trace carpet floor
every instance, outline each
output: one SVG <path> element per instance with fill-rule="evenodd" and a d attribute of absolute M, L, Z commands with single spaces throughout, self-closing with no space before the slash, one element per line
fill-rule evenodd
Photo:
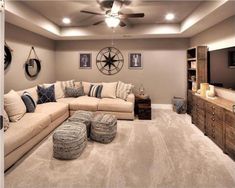
<path fill-rule="evenodd" d="M 118 132 L 117 136 L 113 142 L 107 145 L 94 142 L 89 142 L 81 156 L 77 160 L 65 161 L 57 160 L 52 157 L 52 135 L 45 139 L 33 150 L 14 166 L 5 174 L 5 188 L 135 188 L 235 188 L 235 162 L 222 152 L 208 137 L 204 136 L 196 126 L 192 125 L 189 115 L 179 115 L 169 110 L 155 110 L 153 113 L 153 120 L 149 121 L 143 121 L 139 120 L 131 121 L 118 121 Z"/>

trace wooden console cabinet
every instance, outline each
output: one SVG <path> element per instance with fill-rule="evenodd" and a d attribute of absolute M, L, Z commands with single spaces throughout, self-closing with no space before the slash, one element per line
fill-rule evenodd
<path fill-rule="evenodd" d="M 188 90 L 188 114 L 192 116 L 192 123 L 194 124 L 207 136 L 216 144 L 226 153 L 235 160 L 235 113 L 232 112 L 232 108 L 233 102 L 220 98 L 215 99 L 213 100 L 202 97 L 195 94 L 192 91 Z"/>

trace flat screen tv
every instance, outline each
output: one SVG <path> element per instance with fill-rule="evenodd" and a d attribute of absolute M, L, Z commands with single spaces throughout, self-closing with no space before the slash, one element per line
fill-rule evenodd
<path fill-rule="evenodd" d="M 208 66 L 208 77 L 209 83 L 218 87 L 221 87 L 229 89 L 235 90 L 235 47 L 230 47 L 232 48 L 227 48 L 218 50 L 210 51 L 208 55 L 208 61 L 209 59 Z"/>

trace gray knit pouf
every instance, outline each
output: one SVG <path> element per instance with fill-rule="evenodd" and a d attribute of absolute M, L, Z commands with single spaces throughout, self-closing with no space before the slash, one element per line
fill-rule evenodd
<path fill-rule="evenodd" d="M 53 156 L 58 159 L 63 159 L 65 160 L 74 159 L 80 156 L 82 152 L 86 146 L 87 142 L 87 135 L 86 128 L 85 124 L 78 122 L 65 122 L 57 129 L 56 129 L 53 135 Z"/>
<path fill-rule="evenodd" d="M 87 135 L 89 138 L 90 132 L 91 122 L 94 116 L 92 112 L 88 111 L 84 111 L 81 110 L 77 111 L 68 119 L 68 121 L 77 122 L 81 122 L 85 124 L 87 129 Z"/>
<path fill-rule="evenodd" d="M 95 141 L 103 143 L 109 143 L 115 138 L 117 131 L 117 119 L 114 115 L 106 114 L 97 114 L 92 121 L 91 126 L 91 131 L 90 138 Z"/>

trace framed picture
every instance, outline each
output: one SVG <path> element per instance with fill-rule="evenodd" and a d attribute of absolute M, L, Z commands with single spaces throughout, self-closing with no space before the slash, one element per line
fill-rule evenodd
<path fill-rule="evenodd" d="M 228 54 L 228 62 L 229 68 L 235 68 L 235 51 L 229 51 Z"/>
<path fill-rule="evenodd" d="M 80 53 L 79 56 L 79 68 L 82 69 L 91 69 L 92 67 L 92 53 Z"/>
<path fill-rule="evenodd" d="M 130 53 L 129 56 L 129 69 L 143 69 L 142 54 L 140 53 Z"/>

